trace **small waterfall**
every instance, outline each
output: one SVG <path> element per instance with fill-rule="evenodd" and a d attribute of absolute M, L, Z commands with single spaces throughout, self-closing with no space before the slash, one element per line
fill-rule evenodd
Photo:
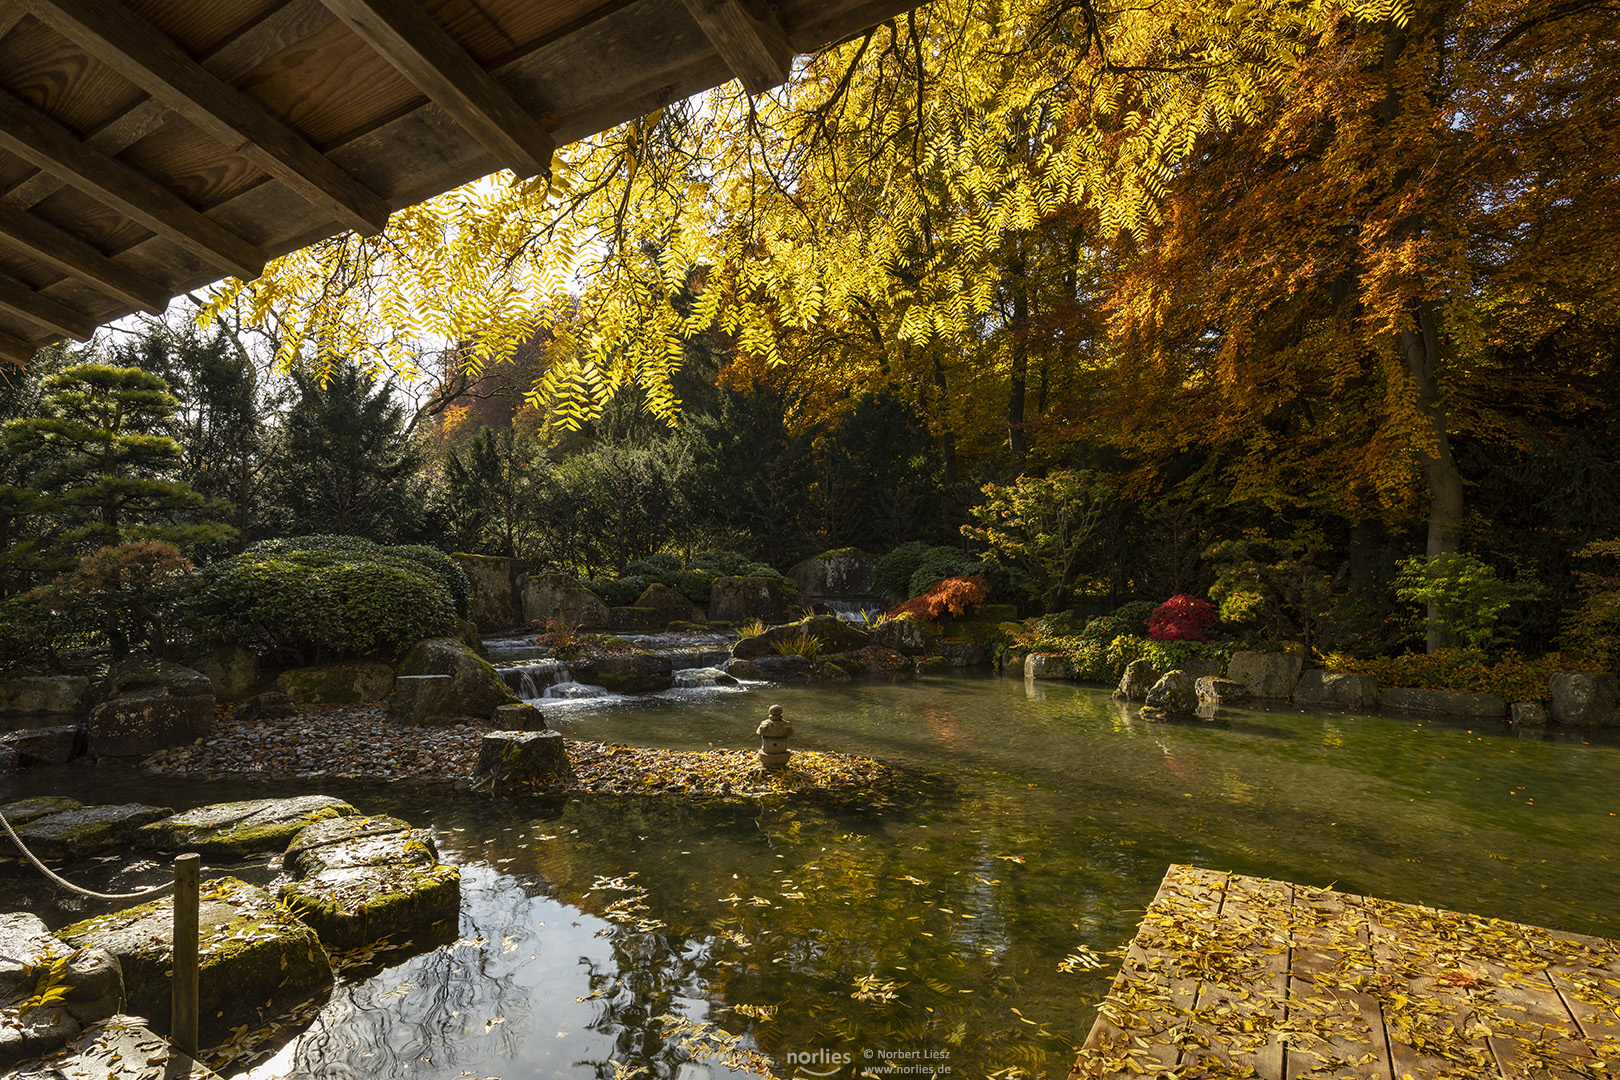
<path fill-rule="evenodd" d="M 496 669 L 504 681 L 523 700 L 532 700 L 551 696 L 548 691 L 559 684 L 573 684 L 573 677 L 566 664 L 554 658 L 548 658 L 529 661 Z"/>
<path fill-rule="evenodd" d="M 735 686 L 739 683 L 736 678 L 715 667 L 707 666 L 672 671 L 673 686 L 677 688 L 724 686 Z"/>
<path fill-rule="evenodd" d="M 599 698 L 615 696 L 612 692 L 603 687 L 569 681 L 565 681 L 547 687 L 539 697 L 546 700 L 573 700 Z"/>
<path fill-rule="evenodd" d="M 730 644 L 720 646 L 711 646 L 680 649 L 669 649 L 659 650 L 669 657 L 674 671 L 678 675 L 681 669 L 700 669 L 716 667 L 730 659 Z"/>
<path fill-rule="evenodd" d="M 824 599 L 816 602 L 823 605 L 839 620 L 852 623 L 865 624 L 883 613 L 883 605 L 877 600 L 858 600 Z"/>

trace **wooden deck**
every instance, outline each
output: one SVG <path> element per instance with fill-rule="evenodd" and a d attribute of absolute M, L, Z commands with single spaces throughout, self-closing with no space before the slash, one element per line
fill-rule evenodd
<path fill-rule="evenodd" d="M 1620 1078 L 1620 942 L 1188 866 L 1172 866 L 1148 911 L 1069 1080 L 1133 1077 L 1381 1078 L 1385 1080 L 1475 1080 L 1479 1078 Z"/>

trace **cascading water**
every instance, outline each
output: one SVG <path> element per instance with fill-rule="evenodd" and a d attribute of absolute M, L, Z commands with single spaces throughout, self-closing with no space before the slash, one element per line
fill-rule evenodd
<path fill-rule="evenodd" d="M 877 599 L 858 599 L 854 600 L 824 599 L 817 602 L 823 605 L 836 617 L 842 621 L 862 624 L 872 621 L 884 611 L 883 605 Z"/>
<path fill-rule="evenodd" d="M 554 658 L 545 658 L 506 666 L 497 669 L 504 682 L 524 700 L 534 700 L 549 696 L 547 691 L 559 684 L 573 683 L 573 676 L 565 663 Z"/>
<path fill-rule="evenodd" d="M 706 666 L 697 668 L 679 669 L 672 672 L 673 686 L 677 688 L 709 687 L 716 686 L 737 686 L 739 680 L 716 667 Z"/>

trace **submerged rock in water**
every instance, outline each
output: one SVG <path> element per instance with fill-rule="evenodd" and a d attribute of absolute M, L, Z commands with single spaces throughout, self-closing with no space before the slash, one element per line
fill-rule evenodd
<path fill-rule="evenodd" d="M 175 1047 L 169 1040 L 154 1033 L 142 1017 L 119 1014 L 91 1024 L 47 1060 L 24 1062 L 18 1067 L 20 1080 L 183 1080 L 218 1080 L 218 1074 Z"/>
<path fill-rule="evenodd" d="M 1161 713 L 1167 718 L 1189 718 L 1195 715 L 1199 701 L 1193 677 L 1183 670 L 1175 670 L 1165 674 L 1147 691 L 1144 705 Z"/>
<path fill-rule="evenodd" d="M 236 1026 L 267 1021 L 311 997 L 328 992 L 334 982 L 327 953 L 311 928 L 298 920 L 263 890 L 226 876 L 204 882 L 199 907 L 199 1030 L 203 1041 L 214 1041 Z M 102 949 L 116 957 L 122 967 L 128 1011 L 144 1016 L 165 1031 L 171 1021 L 169 971 L 172 965 L 173 900 L 165 898 L 70 925 L 56 934 L 70 945 Z"/>
<path fill-rule="evenodd" d="M 86 747 L 85 729 L 77 724 L 21 729 L 0 735 L 0 742 L 12 748 L 17 756 L 17 767 L 24 768 L 42 765 L 63 764 L 84 754 Z"/>
<path fill-rule="evenodd" d="M 114 847 L 127 847 L 142 827 L 171 813 L 171 809 L 135 804 L 89 806 L 38 817 L 15 829 L 19 836 L 35 854 L 43 858 L 76 857 L 95 853 Z"/>
<path fill-rule="evenodd" d="M 1148 692 L 1161 677 L 1161 673 L 1147 660 L 1136 660 L 1129 663 L 1125 668 L 1118 686 L 1113 695 L 1115 699 L 1126 701 L 1144 701 Z"/>
<path fill-rule="evenodd" d="M 282 851 L 303 828 L 324 819 L 357 814 L 355 807 L 332 796 L 314 795 L 288 798 L 252 800 L 208 805 L 157 820 L 139 830 L 143 844 L 149 848 L 196 851 L 203 855 L 239 857 L 259 853 Z"/>
<path fill-rule="evenodd" d="M 643 650 L 628 653 L 599 655 L 574 665 L 573 670 L 579 679 L 618 693 L 638 693 L 660 691 L 672 686 L 672 665 L 669 657 Z"/>
<path fill-rule="evenodd" d="M 14 828 L 26 822 L 49 815 L 79 809 L 82 805 L 78 800 L 64 796 L 39 796 L 6 804 L 0 807 L 0 811 Z"/>
<path fill-rule="evenodd" d="M 836 652 L 857 649 L 869 644 L 873 638 L 868 632 L 832 616 L 820 615 L 807 618 L 794 623 L 775 626 L 760 634 L 739 640 L 731 651 L 735 659 L 754 660 L 776 654 L 779 649 L 805 635 L 815 638 L 822 652 Z"/>

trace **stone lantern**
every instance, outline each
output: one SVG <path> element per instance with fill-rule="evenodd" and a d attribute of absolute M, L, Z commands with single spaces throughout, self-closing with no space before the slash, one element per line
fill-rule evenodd
<path fill-rule="evenodd" d="M 785 768 L 790 756 L 787 746 L 788 739 L 795 733 L 792 725 L 783 718 L 783 708 L 779 705 L 772 705 L 769 710 L 767 718 L 758 726 L 757 731 L 761 738 L 759 760 L 764 768 L 773 770 Z"/>

